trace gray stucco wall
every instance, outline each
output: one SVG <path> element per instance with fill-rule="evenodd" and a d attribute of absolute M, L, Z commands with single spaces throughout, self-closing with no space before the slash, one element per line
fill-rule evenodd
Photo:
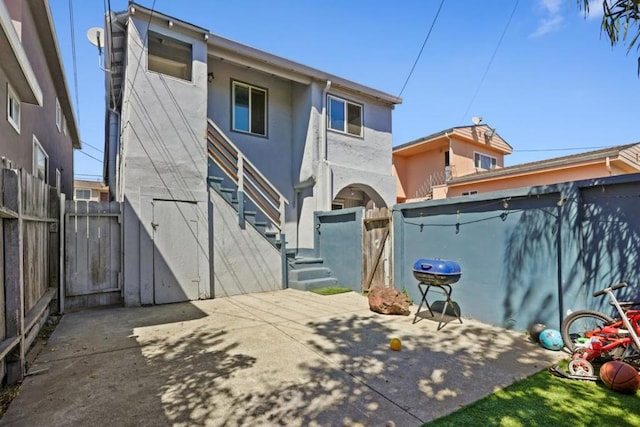
<path fill-rule="evenodd" d="M 121 184 L 125 203 L 124 228 L 124 248 L 126 255 L 124 274 L 125 301 L 126 305 L 150 304 L 154 302 L 153 284 L 162 278 L 154 277 L 154 244 L 153 240 L 154 200 L 163 199 L 194 203 L 197 207 L 197 230 L 208 230 L 208 207 L 206 142 L 207 47 L 203 38 L 170 30 L 161 23 L 151 23 L 151 30 L 191 44 L 193 48 L 192 81 L 186 81 L 161 74 L 147 71 L 146 56 L 141 50 L 148 20 L 134 16 L 127 30 L 127 63 L 121 125 L 121 147 L 124 161 Z M 207 297 L 211 294 L 208 270 L 209 260 L 209 247 L 208 232 L 199 232 L 197 236 L 197 252 L 192 255 L 199 258 L 199 265 L 207 266 L 205 271 L 200 273 L 200 297 Z M 176 241 L 174 245 L 189 247 L 189 242 Z M 177 272 L 181 267 L 168 265 Z M 193 236 L 182 236 L 189 240 Z"/>
<path fill-rule="evenodd" d="M 289 201 L 286 212 L 287 222 L 285 229 L 290 245 L 305 249 L 313 248 L 313 212 L 317 210 L 329 210 L 333 199 L 340 190 L 350 185 L 359 184 L 378 195 L 383 202 L 389 206 L 395 201 L 395 180 L 391 174 L 391 107 L 336 90 L 330 93 L 363 104 L 365 130 L 363 138 L 357 138 L 326 130 L 326 121 L 324 115 L 326 82 L 313 82 L 307 85 L 286 80 L 224 61 L 209 59 L 209 68 L 216 78 L 209 83 L 208 106 L 208 115 Z M 268 90 L 268 131 L 266 137 L 251 135 L 231 130 L 231 89 L 233 79 Z M 323 157 L 325 143 L 327 158 Z"/>

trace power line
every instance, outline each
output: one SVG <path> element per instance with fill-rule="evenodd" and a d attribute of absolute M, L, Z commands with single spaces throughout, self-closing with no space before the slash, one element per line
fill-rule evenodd
<path fill-rule="evenodd" d="M 72 57 L 73 63 L 74 81 L 75 91 L 76 105 L 76 109 L 78 121 L 78 125 L 80 125 L 80 107 L 79 98 L 78 83 L 77 64 L 77 60 L 75 44 L 75 29 L 73 13 L 73 0 L 69 0 L 70 29 L 71 39 Z"/>
<path fill-rule="evenodd" d="M 533 152 L 556 151 L 565 151 L 582 150 L 601 149 L 605 148 L 609 148 L 611 146 L 592 146 L 590 147 L 582 147 L 560 148 L 556 148 L 534 149 L 526 149 L 520 150 L 522 149 L 515 150 L 514 148 L 513 152 Z"/>
<path fill-rule="evenodd" d="M 103 161 L 102 160 L 95 157 L 91 155 L 79 150 L 80 151 L 76 151 L 76 152 L 84 155 L 101 163 L 103 163 Z"/>
<path fill-rule="evenodd" d="M 92 148 L 97 151 L 101 154 L 103 154 L 104 153 L 102 149 L 96 147 L 90 144 L 85 141 L 81 141 L 81 143 L 84 147 L 85 145 L 87 146 L 91 148 Z"/>
<path fill-rule="evenodd" d="M 401 97 L 412 75 L 419 60 L 429 38 L 432 31 L 437 20 L 445 0 L 441 0 L 441 2 L 432 22 L 429 30 L 427 34 L 420 50 L 408 75 L 403 85 L 401 90 L 398 95 L 398 97 Z"/>
<path fill-rule="evenodd" d="M 484 82 L 490 68 L 494 60 L 498 50 L 509 27 L 516 10 L 518 6 L 520 0 L 517 0 L 514 6 L 510 16 L 506 24 L 498 42 L 494 50 L 490 60 L 485 69 L 479 84 L 473 96 L 460 120 L 461 122 L 464 121 L 478 94 Z"/>

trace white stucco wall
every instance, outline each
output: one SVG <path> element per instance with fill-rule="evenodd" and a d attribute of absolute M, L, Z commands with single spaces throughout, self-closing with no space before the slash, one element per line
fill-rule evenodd
<path fill-rule="evenodd" d="M 187 81 L 147 71 L 146 52 L 141 52 L 149 18 L 134 16 L 127 28 L 127 63 L 121 120 L 121 142 L 124 162 L 120 184 L 122 197 L 125 202 L 124 235 L 125 264 L 124 273 L 125 305 L 154 304 L 153 283 L 153 199 L 177 200 L 196 203 L 198 212 L 198 230 L 208 230 L 207 170 L 206 141 L 207 48 L 204 39 L 193 34 L 180 33 L 159 22 L 151 22 L 151 30 L 191 44 L 193 49 L 192 81 Z M 197 237 L 198 253 L 192 255 L 200 259 L 199 265 L 207 266 L 205 271 L 200 272 L 200 297 L 210 295 L 208 232 L 200 232 Z"/>

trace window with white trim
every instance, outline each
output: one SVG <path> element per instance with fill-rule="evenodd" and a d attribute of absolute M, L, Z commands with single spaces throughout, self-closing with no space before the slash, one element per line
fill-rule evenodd
<path fill-rule="evenodd" d="M 147 64 L 148 70 L 164 74 L 181 79 L 191 81 L 192 79 L 192 72 L 193 52 L 192 45 L 166 36 L 152 31 L 148 31 L 148 35 Z"/>
<path fill-rule="evenodd" d="M 267 90 L 244 83 L 232 81 L 232 99 L 233 103 L 232 110 L 232 130 L 237 131 L 244 132 L 264 136 L 267 134 L 267 110 L 268 94 Z"/>
<path fill-rule="evenodd" d="M 91 189 L 83 188 L 76 188 L 75 191 L 74 199 L 77 200 L 90 200 L 91 198 Z"/>
<path fill-rule="evenodd" d="M 7 83 L 7 120 L 18 133 L 20 133 L 20 126 L 21 106 L 20 101 L 10 85 Z"/>
<path fill-rule="evenodd" d="M 327 127 L 332 130 L 360 137 L 363 137 L 363 122 L 362 115 L 363 106 L 328 94 L 327 105 L 328 103 Z"/>
<path fill-rule="evenodd" d="M 48 174 L 48 156 L 35 136 L 33 138 L 33 176 L 34 176 L 42 180 L 46 183 Z"/>
<path fill-rule="evenodd" d="M 493 157 L 480 153 L 476 152 L 474 155 L 474 160 L 475 168 L 480 169 L 486 170 L 497 169 L 497 159 Z"/>
<path fill-rule="evenodd" d="M 62 131 L 62 113 L 60 104 L 58 98 L 56 98 L 56 125 L 59 133 L 60 132 Z"/>

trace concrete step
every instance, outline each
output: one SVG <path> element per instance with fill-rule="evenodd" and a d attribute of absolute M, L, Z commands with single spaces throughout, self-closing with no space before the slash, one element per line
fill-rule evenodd
<path fill-rule="evenodd" d="M 302 281 L 326 278 L 331 276 L 331 272 L 329 268 L 323 267 L 312 267 L 310 268 L 306 268 L 294 269 L 289 272 L 289 281 Z"/>
<path fill-rule="evenodd" d="M 293 262 L 294 265 L 316 264 L 323 264 L 323 259 L 321 258 L 309 257 L 296 257 Z"/>
<path fill-rule="evenodd" d="M 307 291 L 314 289 L 316 289 L 333 286 L 337 286 L 338 281 L 335 278 L 328 277 L 322 278 L 309 280 L 297 281 L 289 281 L 289 288 L 298 290 Z"/>
<path fill-rule="evenodd" d="M 221 185 L 224 180 L 224 178 L 223 177 L 215 176 L 209 176 L 208 179 L 209 185 L 213 187 L 213 188 L 220 189 L 221 187 Z"/>

